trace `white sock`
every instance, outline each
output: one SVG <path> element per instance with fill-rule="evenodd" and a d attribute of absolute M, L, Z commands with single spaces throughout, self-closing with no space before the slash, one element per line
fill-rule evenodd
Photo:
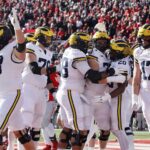
<path fill-rule="evenodd" d="M 134 150 L 134 138 L 133 133 L 130 127 L 126 127 L 125 129 L 125 133 L 126 133 L 129 144 L 129 150 Z"/>
<path fill-rule="evenodd" d="M 119 142 L 121 150 L 128 150 L 129 148 L 129 143 L 127 137 L 127 136 L 124 130 L 119 130 L 115 131 L 112 131 L 112 132 L 117 138 Z"/>
<path fill-rule="evenodd" d="M 48 134 L 45 129 L 46 128 L 42 129 L 42 133 L 44 141 L 45 144 L 49 144 L 50 143 L 50 139 Z"/>
<path fill-rule="evenodd" d="M 129 144 L 129 150 L 134 150 L 134 139 L 133 135 L 129 135 L 131 136 L 127 136 Z"/>
<path fill-rule="evenodd" d="M 13 150 L 14 148 L 14 143 L 16 139 L 14 133 L 10 131 L 8 131 L 8 145 L 7 150 Z"/>

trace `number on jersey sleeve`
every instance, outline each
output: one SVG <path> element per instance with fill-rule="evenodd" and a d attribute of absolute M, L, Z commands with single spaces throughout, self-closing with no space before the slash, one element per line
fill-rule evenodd
<path fill-rule="evenodd" d="M 62 77 L 67 78 L 68 76 L 68 58 L 63 58 L 62 60 L 61 67 L 62 67 L 61 71 L 61 75 Z"/>
<path fill-rule="evenodd" d="M 150 80 L 150 61 L 142 61 L 141 64 L 142 68 L 142 72 L 143 76 L 142 76 L 144 80 Z M 149 67 L 149 72 L 147 71 L 145 67 Z"/>

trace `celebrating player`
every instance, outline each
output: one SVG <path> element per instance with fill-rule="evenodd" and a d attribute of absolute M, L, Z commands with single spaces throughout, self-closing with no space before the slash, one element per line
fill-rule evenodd
<path fill-rule="evenodd" d="M 26 59 L 26 65 L 24 70 L 22 74 L 23 82 L 23 92 L 24 96 L 23 111 L 24 121 L 26 126 L 31 128 L 30 130 L 32 138 L 35 142 L 35 146 L 36 145 L 40 138 L 40 131 L 42 120 L 42 118 L 44 114 L 46 106 L 46 98 L 45 94 L 47 90 L 46 88 L 47 84 L 48 83 L 46 82 L 51 83 L 49 79 L 48 81 L 47 74 L 49 74 L 49 68 L 52 55 L 51 54 L 47 48 L 51 43 L 54 32 L 50 29 L 47 27 L 38 27 L 35 31 L 34 36 L 36 40 L 36 44 L 30 43 L 27 44 Z"/>
<path fill-rule="evenodd" d="M 10 17 L 11 22 L 14 28 L 16 37 L 15 41 L 12 37 L 12 33 L 9 27 L 5 25 L 0 25 L 0 84 L 0 117 L 0 134 L 7 128 L 8 127 L 10 131 L 12 131 L 19 141 L 23 145 L 26 150 L 33 150 L 35 149 L 34 145 L 31 140 L 31 138 L 27 133 L 25 129 L 25 125 L 23 123 L 21 114 L 20 109 L 21 109 L 22 97 L 22 90 L 21 92 L 22 84 L 22 79 L 21 74 L 24 68 L 25 52 L 26 52 L 25 39 L 20 27 L 19 22 L 17 18 L 16 10 L 13 7 L 12 13 L 13 13 Z M 0 145 L 0 149 L 2 149 L 2 136 L 0 135 Z"/>
<path fill-rule="evenodd" d="M 146 24 L 139 28 L 138 35 L 136 36 L 141 39 L 142 45 L 143 46 L 139 46 L 134 52 L 134 65 L 133 84 L 133 90 L 132 101 L 132 105 L 133 109 L 137 110 L 139 108 L 140 104 L 140 98 L 142 103 L 142 108 L 144 116 L 148 125 L 149 132 L 150 130 L 150 116 L 149 107 L 150 103 L 149 98 L 150 94 L 150 60 L 149 56 L 150 50 L 150 24 Z"/>

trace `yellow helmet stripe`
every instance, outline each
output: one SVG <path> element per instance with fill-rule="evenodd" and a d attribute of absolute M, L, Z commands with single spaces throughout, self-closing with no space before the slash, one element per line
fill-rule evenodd
<path fill-rule="evenodd" d="M 0 36 L 2 36 L 4 32 L 4 30 L 2 28 L 0 31 Z"/>

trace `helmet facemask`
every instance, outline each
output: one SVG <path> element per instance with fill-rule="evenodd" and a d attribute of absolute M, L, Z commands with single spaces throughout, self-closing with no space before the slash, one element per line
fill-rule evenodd
<path fill-rule="evenodd" d="M 142 46 L 146 49 L 146 48 L 150 48 L 150 36 L 146 37 L 141 37 Z"/>
<path fill-rule="evenodd" d="M 77 44 L 78 42 L 77 47 L 77 48 L 84 52 L 84 53 L 88 53 L 87 52 L 89 46 L 88 45 L 89 42 L 88 41 L 84 41 L 80 39 L 79 38 Z"/>
<path fill-rule="evenodd" d="M 51 35 L 50 37 L 45 35 L 42 35 L 38 37 L 37 40 L 37 41 L 45 47 L 49 47 L 52 42 L 52 38 L 53 39 Z"/>
<path fill-rule="evenodd" d="M 116 61 L 125 57 L 122 52 L 117 51 L 110 49 L 106 51 L 107 58 L 108 58 L 113 61 Z"/>
<path fill-rule="evenodd" d="M 102 31 L 98 31 L 93 35 L 92 39 L 94 43 L 95 48 L 102 52 L 104 52 L 109 48 L 110 44 L 110 38 L 107 33 L 108 32 Z"/>
<path fill-rule="evenodd" d="M 102 39 L 98 39 L 94 41 L 94 44 L 95 48 L 104 53 L 109 47 L 109 41 L 107 39 L 101 38 Z"/>

